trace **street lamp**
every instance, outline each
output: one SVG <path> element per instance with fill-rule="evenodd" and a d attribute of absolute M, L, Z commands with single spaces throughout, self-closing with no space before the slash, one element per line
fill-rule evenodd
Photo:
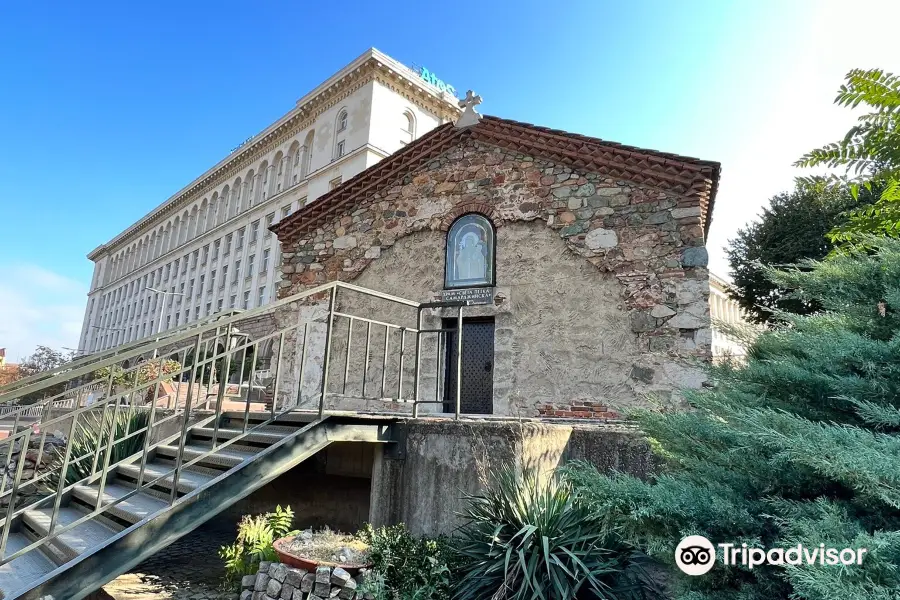
<path fill-rule="evenodd" d="M 158 335 L 161 331 L 166 304 L 165 300 L 167 295 L 176 296 L 184 296 L 185 294 L 172 291 L 161 290 L 150 287 L 145 287 L 146 290 L 158 294 L 162 294 L 162 299 L 160 307 L 159 319 L 157 326 L 156 334 Z"/>

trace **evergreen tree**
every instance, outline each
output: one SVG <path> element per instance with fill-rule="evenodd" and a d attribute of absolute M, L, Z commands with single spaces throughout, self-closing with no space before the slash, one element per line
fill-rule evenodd
<path fill-rule="evenodd" d="M 784 323 L 760 334 L 749 350 L 746 364 L 717 366 L 712 373 L 716 387 L 689 395 L 694 410 L 672 413 L 645 411 L 635 415 L 666 468 L 649 483 L 624 475 L 604 476 L 585 464 L 567 467 L 567 475 L 610 528 L 671 567 L 677 598 L 863 600 L 900 598 L 900 241 L 885 238 L 873 243 L 870 253 L 847 254 L 787 272 L 769 272 L 778 285 L 796 290 L 798 297 L 821 305 L 820 313 L 805 315 L 779 314 Z M 734 542 L 767 548 L 824 545 L 868 549 L 861 566 L 764 566 L 751 569 L 718 564 L 706 575 L 690 578 L 674 568 L 674 549 L 683 536 L 702 534 L 714 543 Z"/>
<path fill-rule="evenodd" d="M 726 250 L 733 282 L 732 295 L 753 322 L 762 323 L 768 322 L 775 310 L 801 314 L 815 312 L 819 307 L 814 303 L 791 297 L 790 291 L 779 286 L 766 275 L 764 266 L 783 267 L 805 260 L 824 258 L 834 247 L 825 235 L 839 224 L 845 222 L 844 211 L 872 201 L 867 191 L 855 200 L 847 190 L 800 185 L 795 191 L 774 196 L 756 221 L 739 230 L 735 238 L 730 241 Z"/>

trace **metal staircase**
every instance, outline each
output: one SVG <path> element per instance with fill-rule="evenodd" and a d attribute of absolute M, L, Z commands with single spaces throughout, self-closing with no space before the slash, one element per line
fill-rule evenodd
<path fill-rule="evenodd" d="M 447 329 L 424 329 L 425 311 L 455 311 L 461 320 L 463 304 L 442 305 L 418 303 L 336 281 L 251 311 L 234 314 L 71 363 L 0 390 L 0 418 L 10 425 L 11 435 L 0 442 L 3 470 L 0 483 L 0 598 L 79 600 L 335 441 L 391 442 L 395 416 L 328 411 L 342 400 L 407 402 L 415 415 L 422 404 L 444 404 L 439 381 Z M 290 322 L 255 340 L 240 331 L 241 321 L 269 312 L 280 315 L 276 322 Z M 432 394 L 423 400 L 423 361 L 436 363 Z M 160 389 L 169 381 L 178 389 L 169 397 L 160 397 Z M 36 399 L 36 404 L 17 406 L 24 399 Z M 427 349 L 430 334 L 435 349 Z"/>

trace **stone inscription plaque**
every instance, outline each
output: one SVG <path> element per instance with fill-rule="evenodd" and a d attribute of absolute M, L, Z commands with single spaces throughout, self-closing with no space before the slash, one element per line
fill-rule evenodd
<path fill-rule="evenodd" d="M 447 290 L 441 291 L 438 296 L 440 301 L 451 302 L 462 301 L 466 302 L 470 305 L 477 305 L 492 304 L 494 297 L 494 287 L 487 287 L 485 288 L 474 288 Z"/>

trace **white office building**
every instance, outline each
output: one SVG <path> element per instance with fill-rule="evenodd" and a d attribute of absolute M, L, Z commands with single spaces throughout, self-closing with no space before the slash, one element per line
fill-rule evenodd
<path fill-rule="evenodd" d="M 753 330 L 747 316 L 738 303 L 729 294 L 730 285 L 725 279 L 709 272 L 710 294 L 709 299 L 712 335 L 712 342 L 711 349 L 714 362 L 730 358 L 742 359 L 746 354 L 746 349 L 743 341 L 735 338 L 722 328 L 724 327 L 736 327 L 743 330 Z"/>
<path fill-rule="evenodd" d="M 455 119 L 459 113 L 456 98 L 424 69 L 420 74 L 372 48 L 299 100 L 287 114 L 236 148 L 229 155 L 121 233 L 87 255 L 95 264 L 79 346 L 82 353 L 99 351 L 183 325 L 225 310 L 254 308 L 273 300 L 278 289 L 279 244 L 268 227 L 440 124 Z"/>

